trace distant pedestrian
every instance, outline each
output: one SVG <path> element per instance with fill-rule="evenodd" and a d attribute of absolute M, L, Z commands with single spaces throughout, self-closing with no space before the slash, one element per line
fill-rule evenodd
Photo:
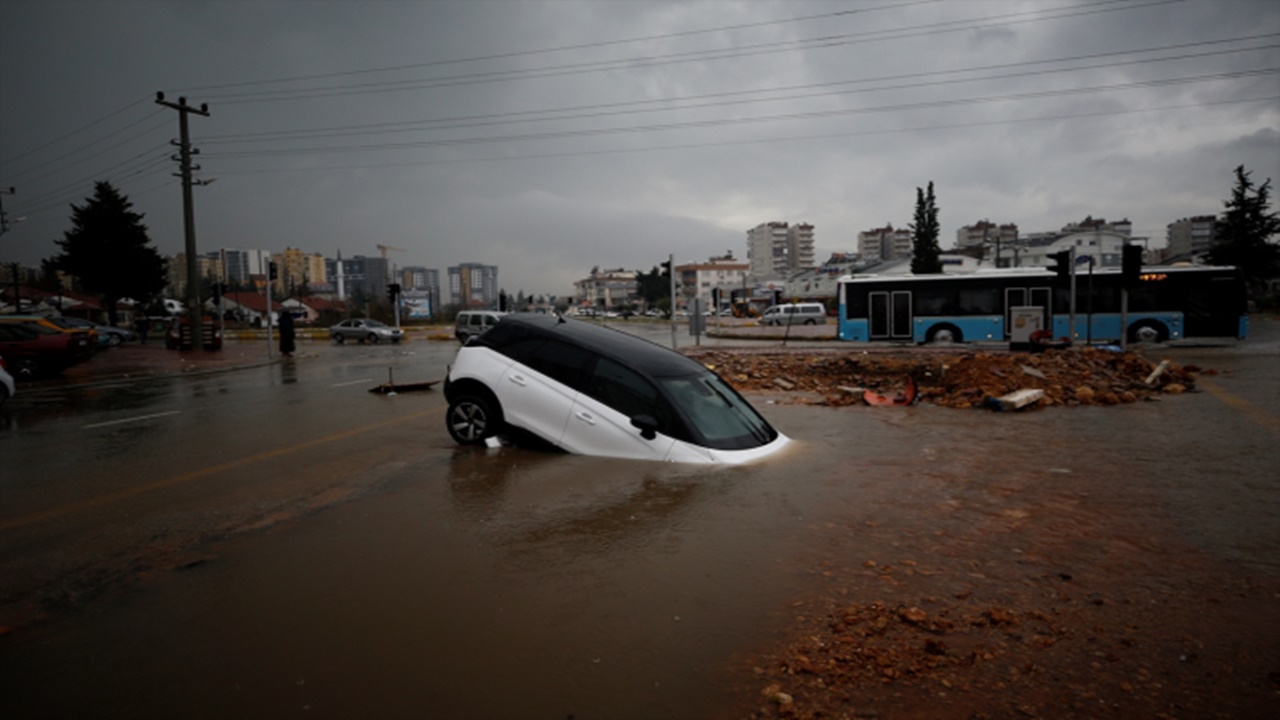
<path fill-rule="evenodd" d="M 286 311 L 282 311 L 279 315 L 279 326 L 280 336 L 279 345 L 280 351 L 283 356 L 291 356 L 295 349 L 295 334 L 293 318 L 290 313 Z"/>
<path fill-rule="evenodd" d="M 149 324 L 147 318 L 141 315 L 135 316 L 135 328 L 141 343 L 146 343 L 149 330 Z"/>

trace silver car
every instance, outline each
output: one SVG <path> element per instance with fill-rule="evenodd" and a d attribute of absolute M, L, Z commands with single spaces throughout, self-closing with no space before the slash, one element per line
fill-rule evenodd
<path fill-rule="evenodd" d="M 15 394 L 16 390 L 14 379 L 9 373 L 3 357 L 0 355 L 0 404 L 3 404 L 6 399 Z"/>
<path fill-rule="evenodd" d="M 400 328 L 389 326 L 379 321 L 369 318 L 350 318 L 330 327 L 330 337 L 340 345 L 347 340 L 354 340 L 361 343 L 367 342 L 375 344 L 384 341 L 399 343 L 403 338 L 404 334 Z"/>

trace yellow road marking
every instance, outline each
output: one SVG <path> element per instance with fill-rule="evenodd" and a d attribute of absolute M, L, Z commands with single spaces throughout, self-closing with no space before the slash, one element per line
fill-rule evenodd
<path fill-rule="evenodd" d="M 438 412 L 438 406 L 429 410 L 388 419 L 379 422 L 247 456 L 228 462 L 185 473 L 147 484 L 132 487 L 104 495 L 10 519 L 0 523 L 0 533 L 60 517 L 146 493 L 166 488 L 192 480 L 224 472 L 255 463 L 273 459 L 301 451 L 330 442 L 347 439 L 392 425 L 423 418 Z"/>
<path fill-rule="evenodd" d="M 1280 436 L 1280 417 L 1225 389 L 1213 382 L 1202 378 L 1198 378 L 1198 384 L 1217 398 L 1229 406 L 1241 412 L 1258 424 Z"/>

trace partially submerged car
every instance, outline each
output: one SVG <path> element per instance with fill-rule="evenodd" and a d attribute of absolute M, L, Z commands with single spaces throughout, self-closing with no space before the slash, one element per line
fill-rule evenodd
<path fill-rule="evenodd" d="M 492 329 L 472 339 L 461 348 L 445 379 L 447 431 L 460 444 L 480 444 L 509 431 L 524 432 L 565 451 L 581 454 L 677 462 L 739 464 L 773 455 L 789 442 L 726 382 L 706 367 L 674 351 L 627 333 L 588 323 L 539 314 L 505 315 Z"/>
<path fill-rule="evenodd" d="M 366 318 L 350 318 L 330 327 L 330 337 L 340 345 L 347 340 L 355 340 L 361 343 L 367 342 L 375 344 L 384 340 L 397 343 L 403 339 L 404 334 L 401 328 L 389 326 L 377 320 Z"/>

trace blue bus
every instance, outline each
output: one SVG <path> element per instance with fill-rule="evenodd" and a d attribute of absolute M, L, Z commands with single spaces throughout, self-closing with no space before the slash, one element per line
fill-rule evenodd
<path fill-rule="evenodd" d="M 1009 341 L 1013 308 L 1039 307 L 1043 315 L 1041 327 L 1051 331 L 1053 338 L 1071 337 L 1074 342 L 1115 342 L 1121 339 L 1121 278 L 1119 269 L 1100 269 L 1076 276 L 1076 313 L 1074 333 L 1070 333 L 1070 287 L 1047 268 L 1015 268 L 951 274 L 890 276 L 852 275 L 840 279 L 838 338 L 845 341 L 926 343 L 980 341 Z M 1197 338 L 1246 338 L 1248 327 L 1246 286 L 1242 274 L 1234 267 L 1193 266 L 1144 267 L 1138 286 L 1129 293 L 1126 333 L 1130 342 L 1159 342 Z"/>

